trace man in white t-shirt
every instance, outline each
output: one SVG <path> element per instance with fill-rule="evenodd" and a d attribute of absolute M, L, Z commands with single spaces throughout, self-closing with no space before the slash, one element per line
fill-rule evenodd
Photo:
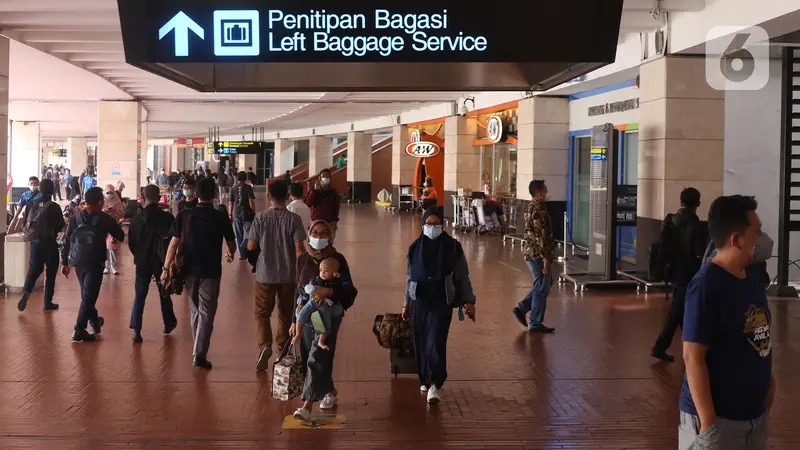
<path fill-rule="evenodd" d="M 302 184 L 296 183 L 290 185 L 290 198 L 291 202 L 286 206 L 287 210 L 300 216 L 305 230 L 308 231 L 311 223 L 311 215 L 310 208 L 302 201 L 303 193 L 303 188 Z"/>

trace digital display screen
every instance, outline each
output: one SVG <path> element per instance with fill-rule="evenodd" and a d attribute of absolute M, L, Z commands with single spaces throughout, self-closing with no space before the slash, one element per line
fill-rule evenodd
<path fill-rule="evenodd" d="M 448 0 L 444 1 L 367 2 L 359 0 L 340 0 L 333 3 L 319 0 L 118 0 L 126 57 L 129 63 L 206 62 L 409 62 L 613 62 L 615 58 L 623 0 L 532 0 L 508 3 L 475 3 Z"/>
<path fill-rule="evenodd" d="M 271 143 L 260 141 L 221 141 L 217 142 L 214 142 L 214 153 L 220 155 L 256 154 L 272 148 Z"/>

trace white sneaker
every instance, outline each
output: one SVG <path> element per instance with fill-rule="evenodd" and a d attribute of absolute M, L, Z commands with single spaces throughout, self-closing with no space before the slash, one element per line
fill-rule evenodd
<path fill-rule="evenodd" d="M 430 404 L 436 404 L 440 403 L 441 399 L 439 394 L 439 390 L 435 386 L 431 386 L 428 390 L 427 397 L 427 402 Z"/>
<path fill-rule="evenodd" d="M 111 273 L 109 268 L 105 268 L 103 274 L 109 274 Z"/>
<path fill-rule="evenodd" d="M 120 272 L 116 269 L 113 269 L 112 272 L 113 275 L 119 275 Z"/>
<path fill-rule="evenodd" d="M 329 393 L 324 396 L 323 400 L 319 403 L 319 407 L 324 410 L 331 409 L 337 406 L 337 397 L 330 393 Z"/>
<path fill-rule="evenodd" d="M 428 392 L 429 388 L 427 386 L 423 385 L 420 386 L 420 391 L 422 394 L 426 394 Z"/>
<path fill-rule="evenodd" d="M 306 421 L 310 421 L 311 419 L 311 413 L 303 407 L 299 408 L 294 412 L 293 417 L 298 420 Z"/>

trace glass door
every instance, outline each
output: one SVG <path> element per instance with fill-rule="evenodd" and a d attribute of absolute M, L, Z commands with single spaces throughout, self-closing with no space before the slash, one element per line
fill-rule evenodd
<path fill-rule="evenodd" d="M 574 137 L 573 186 L 573 205 L 571 230 L 574 243 L 584 247 L 588 247 L 590 232 L 590 173 L 591 151 L 591 136 Z"/>

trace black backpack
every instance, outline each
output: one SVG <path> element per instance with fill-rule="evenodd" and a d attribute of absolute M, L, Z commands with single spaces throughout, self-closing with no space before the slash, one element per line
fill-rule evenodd
<path fill-rule="evenodd" d="M 666 281 L 671 281 L 674 276 L 675 261 L 677 260 L 677 248 L 678 244 L 677 228 L 672 219 L 674 214 L 667 214 L 662 223 L 661 231 L 657 240 L 650 246 L 649 275 L 649 281 L 655 282 Z"/>
<path fill-rule="evenodd" d="M 70 237 L 70 248 L 68 258 L 68 262 L 70 266 L 84 266 L 102 263 L 99 259 L 100 249 L 105 246 L 105 241 L 100 239 L 95 231 L 96 221 L 96 217 L 90 217 L 88 221 L 86 215 L 79 213 L 76 218 L 77 227 L 72 233 Z"/>
<path fill-rule="evenodd" d="M 25 222 L 24 233 L 28 240 L 33 243 L 38 243 L 55 237 L 53 227 L 47 216 L 47 211 L 52 202 L 39 199 L 29 202 L 28 204 L 25 216 L 26 220 Z"/>

